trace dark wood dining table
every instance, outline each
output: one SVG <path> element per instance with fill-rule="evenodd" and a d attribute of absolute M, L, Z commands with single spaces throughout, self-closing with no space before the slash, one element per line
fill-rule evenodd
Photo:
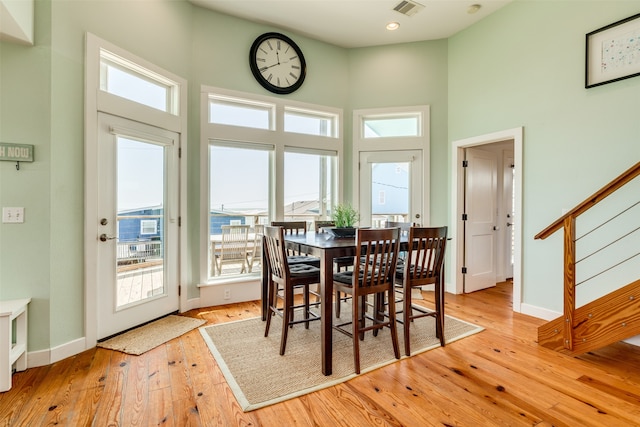
<path fill-rule="evenodd" d="M 286 247 L 320 258 L 320 267 L 321 271 L 320 282 L 321 306 L 321 339 L 322 373 L 326 375 L 332 375 L 332 350 L 333 310 L 333 266 L 334 258 L 345 256 L 355 256 L 355 238 L 336 238 L 328 233 L 318 233 L 310 232 L 304 235 L 289 235 L 285 236 Z M 268 269 L 263 268 L 262 283 L 262 319 L 266 320 L 268 309 L 267 292 L 268 286 Z M 406 246 L 407 242 L 405 235 L 401 244 Z"/>

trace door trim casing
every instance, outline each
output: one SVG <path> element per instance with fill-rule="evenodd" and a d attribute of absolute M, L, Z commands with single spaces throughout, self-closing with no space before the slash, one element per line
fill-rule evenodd
<path fill-rule="evenodd" d="M 188 137 L 187 102 L 187 80 L 90 33 L 85 34 L 85 95 L 84 118 L 84 170 L 85 174 L 84 205 L 84 337 L 85 349 L 93 348 L 97 342 L 97 297 L 95 260 L 97 256 L 97 225 L 95 221 L 97 217 L 97 182 L 98 112 L 103 112 L 137 121 L 171 131 L 179 134 L 179 148 L 183 146 Z M 144 106 L 137 105 L 136 103 L 100 90 L 100 51 L 101 47 L 109 51 L 168 78 L 179 85 L 178 116 L 172 114 Z M 179 286 L 188 282 L 188 249 L 186 244 L 188 235 L 187 218 L 187 168 L 182 166 L 187 164 L 186 150 L 182 150 L 179 162 L 179 211 L 180 223 L 178 249 Z M 189 300 L 188 292 L 185 288 L 179 295 L 180 312 L 184 312 L 196 305 Z"/>
<path fill-rule="evenodd" d="M 350 198 L 354 206 L 359 210 L 360 198 L 360 173 L 359 166 L 360 152 L 370 152 L 396 150 L 422 150 L 422 219 L 421 224 L 430 225 L 430 177 L 431 173 L 430 164 L 431 157 L 430 142 L 430 105 L 415 106 L 379 108 L 369 109 L 359 109 L 353 111 L 352 132 L 353 138 L 352 143 L 351 160 L 352 166 L 351 183 L 346 180 L 343 184 L 345 190 L 351 188 Z M 390 137 L 365 139 L 362 134 L 362 118 L 373 115 L 388 116 L 407 112 L 418 112 L 422 115 L 421 135 L 412 137 Z M 340 198 L 339 202 L 346 201 Z"/>
<path fill-rule="evenodd" d="M 463 229 L 462 218 L 464 203 L 464 184 L 462 163 L 465 148 L 509 140 L 513 140 L 515 170 L 514 197 L 515 201 L 514 215 L 517 220 L 514 225 L 513 307 L 514 312 L 522 312 L 522 181 L 523 159 L 523 127 L 519 127 L 458 140 L 452 142 L 451 167 L 451 189 L 453 193 L 450 210 L 452 216 L 450 220 L 452 239 L 449 244 L 449 259 L 446 277 L 454 278 L 454 282 L 445 285 L 447 292 L 458 294 L 463 293 L 463 281 L 462 268 L 464 259 L 463 255 L 464 237 L 463 233 L 457 231 Z"/>

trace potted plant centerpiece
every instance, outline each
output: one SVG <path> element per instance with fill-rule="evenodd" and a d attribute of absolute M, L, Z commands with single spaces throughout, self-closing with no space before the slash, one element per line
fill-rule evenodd
<path fill-rule="evenodd" d="M 329 231 L 336 237 L 351 237 L 355 236 L 355 224 L 359 219 L 359 213 L 349 204 L 337 204 L 334 208 L 332 215 L 332 219 L 336 227 L 329 229 Z"/>

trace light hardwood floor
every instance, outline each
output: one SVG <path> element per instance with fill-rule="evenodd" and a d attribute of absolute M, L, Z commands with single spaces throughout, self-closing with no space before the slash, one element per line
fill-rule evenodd
<path fill-rule="evenodd" d="M 485 331 L 451 344 L 393 364 L 327 389 L 248 413 L 242 412 L 197 329 L 141 356 L 132 356 L 104 349 L 92 349 L 49 366 L 31 369 L 13 376 L 13 389 L 0 395 L 0 425 L 5 426 L 108 426 L 379 426 L 622 426 L 640 425 L 640 349 L 620 343 L 577 358 L 567 357 L 536 345 L 537 328 L 544 321 L 511 312 L 511 286 L 508 282 L 491 289 L 467 295 L 446 295 L 446 314 L 484 326 Z M 226 322 L 259 315 L 258 301 L 247 303 L 193 310 L 185 315 L 204 318 L 210 323 Z M 425 291 L 428 306 L 432 294 Z"/>

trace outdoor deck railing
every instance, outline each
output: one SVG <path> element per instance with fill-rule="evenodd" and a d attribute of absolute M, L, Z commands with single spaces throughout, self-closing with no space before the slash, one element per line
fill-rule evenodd
<path fill-rule="evenodd" d="M 117 242 L 117 261 L 119 265 L 145 262 L 151 260 L 163 259 L 162 246 L 162 241 L 130 241 L 128 242 Z"/>

